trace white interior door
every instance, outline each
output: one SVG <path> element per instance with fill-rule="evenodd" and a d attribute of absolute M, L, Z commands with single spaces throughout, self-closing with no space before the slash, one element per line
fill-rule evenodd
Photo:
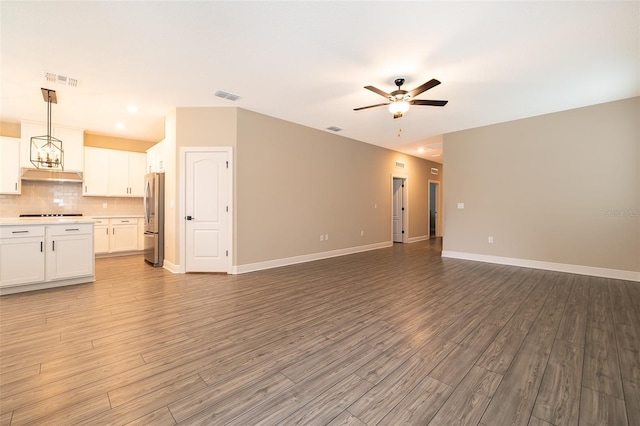
<path fill-rule="evenodd" d="M 404 179 L 393 177 L 393 189 L 392 212 L 392 226 L 393 242 L 403 242 L 403 210 L 404 206 L 403 199 L 403 187 Z"/>
<path fill-rule="evenodd" d="M 231 234 L 228 225 L 230 221 L 230 198 L 229 153 L 218 151 L 185 152 L 185 185 L 185 219 L 185 272 L 230 272 L 230 262 L 229 251 Z"/>

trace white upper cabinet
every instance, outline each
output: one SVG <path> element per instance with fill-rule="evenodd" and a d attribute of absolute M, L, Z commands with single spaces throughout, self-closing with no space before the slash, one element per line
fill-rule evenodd
<path fill-rule="evenodd" d="M 21 189 L 20 168 L 20 138 L 4 137 L 0 137 L 0 194 L 20 194 Z"/>
<path fill-rule="evenodd" d="M 141 153 L 99 148 L 85 147 L 85 163 L 83 195 L 92 196 L 135 197 L 143 197 L 144 178 L 146 165 L 146 154 Z"/>
<path fill-rule="evenodd" d="M 62 141 L 62 146 L 64 157 L 63 167 L 65 171 L 83 172 L 83 164 L 84 130 L 65 126 L 52 126 L 52 136 Z M 39 122 L 21 121 L 21 128 L 20 167 L 27 168 L 37 168 L 30 162 L 30 155 L 31 137 L 47 135 L 47 124 Z"/>
<path fill-rule="evenodd" d="M 84 147 L 84 161 L 85 167 L 83 177 L 83 195 L 100 196 L 108 196 L 109 168 L 109 161 L 108 150 L 90 147 Z"/>
<path fill-rule="evenodd" d="M 147 173 L 156 172 L 163 172 L 164 170 L 165 157 L 164 148 L 164 140 L 157 143 L 147 150 Z"/>

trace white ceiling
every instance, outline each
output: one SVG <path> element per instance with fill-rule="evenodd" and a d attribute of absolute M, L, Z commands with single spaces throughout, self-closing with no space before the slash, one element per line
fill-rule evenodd
<path fill-rule="evenodd" d="M 46 120 L 46 106 L 39 88 L 46 87 L 57 90 L 58 104 L 53 106 L 53 123 L 80 127 L 95 133 L 153 141 L 163 139 L 165 113 L 176 107 L 239 107 L 319 129 L 335 126 L 342 128 L 341 135 L 439 162 L 443 157 L 430 157 L 444 133 L 640 95 L 640 2 L 580 1 L 489 2 L 308 1 L 218 1 L 34 2 L 1 1 L 1 119 L 5 121 Z M 395 77 L 406 78 L 405 89 L 409 90 L 435 77 L 443 83 L 416 98 L 449 100 L 447 107 L 414 107 L 401 119 L 394 121 L 385 106 L 356 112 L 352 108 L 384 102 L 383 98 L 362 87 L 370 84 L 390 93 Z M 46 71 L 78 79 L 79 87 L 73 88 L 44 81 Z M 241 96 L 236 103 L 213 95 L 217 89 Z M 129 104 L 138 105 L 139 113 L 126 112 Z M 418 147 L 436 146 L 418 154 Z M 125 129 L 116 129 L 116 122 L 124 123 Z"/>

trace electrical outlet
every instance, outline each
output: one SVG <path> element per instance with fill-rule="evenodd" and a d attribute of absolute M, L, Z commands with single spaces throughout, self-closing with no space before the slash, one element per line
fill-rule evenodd
<path fill-rule="evenodd" d="M 493 244 L 494 240 L 493 241 L 493 236 L 488 236 L 488 242 L 489 244 Z"/>
<path fill-rule="evenodd" d="M 322 233 L 320 236 L 320 241 L 324 241 L 324 236 Z"/>
<path fill-rule="evenodd" d="M 325 240 L 326 242 L 329 238 L 329 234 L 325 234 Z"/>
<path fill-rule="evenodd" d="M 458 202 L 460 203 L 457 203 L 457 208 L 460 209 L 464 209 L 465 207 L 463 201 L 462 203 Z"/>

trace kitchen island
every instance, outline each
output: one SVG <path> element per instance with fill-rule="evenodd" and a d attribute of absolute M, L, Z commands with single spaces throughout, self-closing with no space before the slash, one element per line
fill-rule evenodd
<path fill-rule="evenodd" d="M 0 218 L 0 295 L 75 284 L 95 282 L 94 237 L 94 220 L 80 217 L 76 218 L 40 217 L 36 218 Z"/>

